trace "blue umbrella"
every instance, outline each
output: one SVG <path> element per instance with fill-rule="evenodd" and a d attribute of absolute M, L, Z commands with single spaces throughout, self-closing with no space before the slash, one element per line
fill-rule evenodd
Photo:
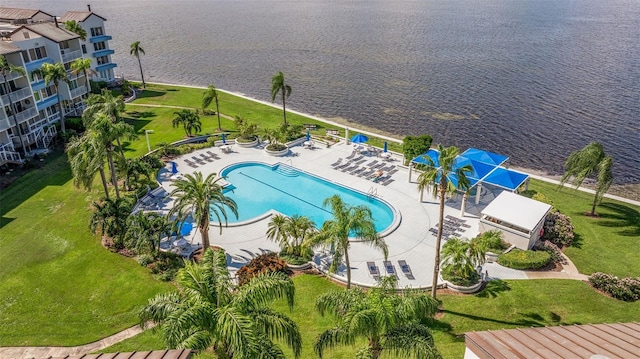
<path fill-rule="evenodd" d="M 193 228 L 193 224 L 190 222 L 183 222 L 180 229 L 180 235 L 183 236 L 188 236 L 191 232 Z"/>
<path fill-rule="evenodd" d="M 221 133 L 223 134 L 221 135 L 223 144 L 226 144 L 226 137 L 225 133 Z"/>
<path fill-rule="evenodd" d="M 309 130 L 307 130 L 306 135 L 306 141 L 309 141 L 310 139 L 310 134 Z"/>
<path fill-rule="evenodd" d="M 385 154 L 388 150 L 388 144 L 385 140 L 383 148 L 383 151 Z"/>
<path fill-rule="evenodd" d="M 173 174 L 177 174 L 179 172 L 177 168 L 177 164 L 173 161 L 171 162 L 172 166 L 171 173 Z"/>
<path fill-rule="evenodd" d="M 364 143 L 368 141 L 368 137 L 362 134 L 356 134 L 358 135 L 354 135 L 351 139 L 351 142 L 356 143 Z"/>

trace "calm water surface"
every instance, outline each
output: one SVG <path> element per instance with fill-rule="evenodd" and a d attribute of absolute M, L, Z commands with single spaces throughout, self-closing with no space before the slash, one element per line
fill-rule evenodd
<path fill-rule="evenodd" d="M 510 155 L 513 165 L 559 173 L 568 154 L 592 141 L 600 141 L 616 160 L 616 183 L 640 183 L 640 0 L 602 1 L 598 0 L 376 1 L 282 1 L 112 0 L 93 3 L 92 10 L 107 18 L 108 33 L 112 34 L 118 73 L 134 79 L 138 76 L 137 62 L 128 53 L 129 44 L 139 39 L 146 52 L 142 62 L 149 80 L 205 86 L 209 84 L 264 100 L 270 99 L 270 77 L 281 70 L 294 90 L 288 102 L 291 108 L 329 118 L 343 118 L 400 135 L 428 133 L 444 145 L 474 146 Z M 67 9 L 84 10 L 87 0 L 4 0 L 3 5 L 39 8 L 60 15 Z"/>

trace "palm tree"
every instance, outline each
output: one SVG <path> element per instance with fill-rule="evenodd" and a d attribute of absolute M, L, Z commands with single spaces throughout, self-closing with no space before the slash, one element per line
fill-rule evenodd
<path fill-rule="evenodd" d="M 431 295 L 436 298 L 437 283 L 440 263 L 440 250 L 443 230 L 445 197 L 447 193 L 454 194 L 458 191 L 461 190 L 466 192 L 469 187 L 469 181 L 464 173 L 472 172 L 470 165 L 455 167 L 454 162 L 459 153 L 459 149 L 453 146 L 445 148 L 441 145 L 438 145 L 438 149 L 439 155 L 438 159 L 440 166 L 435 168 L 432 158 L 424 156 L 429 165 L 425 171 L 421 173 L 418 179 L 418 190 L 422 192 L 425 188 L 429 188 L 434 195 L 439 195 L 440 203 L 439 217 L 437 237 L 435 249 L 435 259 Z"/>
<path fill-rule="evenodd" d="M 218 94 L 214 85 L 209 85 L 207 89 L 203 94 L 202 107 L 203 115 L 205 110 L 211 103 L 211 102 L 215 100 L 217 118 L 218 122 L 218 131 L 222 130 L 221 127 L 221 123 L 219 109 L 219 103 Z"/>
<path fill-rule="evenodd" d="M 61 63 L 49 64 L 51 63 L 44 63 L 41 68 L 33 71 L 33 72 L 42 76 L 46 84 L 53 84 L 56 92 L 58 103 L 60 120 L 61 126 L 61 130 L 63 133 L 66 131 L 65 126 L 65 121 L 63 113 L 63 107 L 61 102 L 60 97 L 59 85 L 61 81 L 67 83 L 69 82 L 68 76 L 63 64 Z"/>
<path fill-rule="evenodd" d="M 487 250 L 481 246 L 477 239 L 472 245 L 472 241 L 456 238 L 451 238 L 443 245 L 442 252 L 442 261 L 441 265 L 443 274 L 447 279 L 455 284 L 469 286 L 477 283 L 479 279 L 479 274 L 475 269 L 484 263 L 484 254 Z"/>
<path fill-rule="evenodd" d="M 286 103 L 285 99 L 289 97 L 292 91 L 290 86 L 285 83 L 284 75 L 281 71 L 272 78 L 271 94 L 272 98 L 272 102 L 274 102 L 277 95 L 281 92 L 281 96 L 283 107 L 283 111 L 284 123 L 285 127 L 287 125 L 286 114 Z"/>
<path fill-rule="evenodd" d="M 192 136 L 192 132 L 197 132 L 201 131 L 201 122 L 198 115 L 195 111 L 184 109 L 173 113 L 177 116 L 172 120 L 173 127 L 178 127 L 181 123 L 183 127 L 187 136 L 190 137 Z"/>
<path fill-rule="evenodd" d="M 171 192 L 170 196 L 176 198 L 174 206 L 170 211 L 170 215 L 176 214 L 181 217 L 191 213 L 197 225 L 202 236 L 203 247 L 206 249 L 210 247 L 209 232 L 210 217 L 213 212 L 220 224 L 220 235 L 222 232 L 222 218 L 227 225 L 227 210 L 229 210 L 238 218 L 237 206 L 234 200 L 225 196 L 222 191 L 222 186 L 217 182 L 222 178 L 216 178 L 217 174 L 212 172 L 205 179 L 200 171 L 193 174 L 187 174 L 182 178 L 174 182 L 175 189 Z"/>
<path fill-rule="evenodd" d="M 25 159 L 27 158 L 27 150 L 22 137 L 22 131 L 18 123 L 16 115 L 17 115 L 17 110 L 11 98 L 11 93 L 10 89 L 8 85 L 7 77 L 13 73 L 19 74 L 23 76 L 25 75 L 25 71 L 22 67 L 11 64 L 9 64 L 7 59 L 4 54 L 0 56 L 0 73 L 3 79 L 3 84 L 6 89 L 13 120 L 15 128 L 16 128 Z"/>
<path fill-rule="evenodd" d="M 127 222 L 127 230 L 125 234 L 125 240 L 129 243 L 127 247 L 136 249 L 137 253 L 148 253 L 155 254 L 159 251 L 161 239 L 172 234 L 172 224 L 168 222 L 166 217 L 160 214 L 152 212 L 146 213 L 141 211 L 136 214 L 129 216 Z"/>
<path fill-rule="evenodd" d="M 146 86 L 142 69 L 140 57 L 140 54 L 145 54 L 145 53 L 144 49 L 140 46 L 140 41 L 136 41 L 130 45 L 130 54 L 136 57 L 138 61 L 142 80 L 143 88 L 147 89 L 146 88 Z"/>
<path fill-rule="evenodd" d="M 120 115 L 125 109 L 125 105 L 122 96 L 116 96 L 114 97 L 112 92 L 106 89 L 103 89 L 100 94 L 91 94 L 85 102 L 85 108 L 82 115 L 83 121 L 86 128 L 90 128 L 93 120 L 98 113 L 103 113 L 108 116 L 113 123 L 118 123 L 123 121 Z M 116 142 L 121 156 L 124 157 L 124 151 L 119 138 L 116 138 Z"/>
<path fill-rule="evenodd" d="M 201 264 L 186 262 L 184 268 L 180 269 L 176 278 L 177 291 L 156 295 L 140 312 L 141 325 L 150 320 L 159 325 L 167 346 L 173 348 L 186 348 L 202 350 L 212 347 L 218 358 L 224 359 L 239 358 L 284 358 L 283 352 L 273 340 L 283 341 L 292 349 L 296 359 L 301 355 L 301 337 L 297 325 L 290 318 L 270 308 L 272 301 L 276 299 L 286 299 L 291 309 L 293 307 L 295 289 L 293 281 L 282 273 L 273 273 L 256 276 L 247 283 L 239 287 L 233 284 L 227 267 L 226 254 L 223 250 L 206 249 Z"/>
<path fill-rule="evenodd" d="M 92 60 L 88 58 L 78 58 L 71 63 L 70 67 L 72 71 L 72 74 L 76 75 L 80 73 L 83 73 L 85 81 L 85 85 L 87 89 L 86 96 L 88 97 L 90 94 L 90 84 L 89 79 L 87 75 L 94 76 L 98 74 L 91 68 L 91 64 Z"/>
<path fill-rule="evenodd" d="M 103 236 L 111 237 L 116 248 L 122 248 L 123 240 L 127 227 L 127 221 L 132 209 L 132 204 L 129 199 L 118 198 L 116 199 L 106 199 L 101 203 L 97 202 L 93 202 L 94 211 L 90 218 L 90 228 L 93 233 L 99 233 Z"/>
<path fill-rule="evenodd" d="M 298 257 L 303 257 L 308 248 L 306 245 L 308 240 L 317 230 L 313 221 L 308 217 L 296 215 L 289 217 L 277 213 L 269 222 L 266 234 L 268 239 L 276 242 L 280 245 L 281 253 Z"/>
<path fill-rule="evenodd" d="M 67 30 L 79 35 L 81 41 L 85 41 L 87 36 L 87 33 L 82 27 L 79 23 L 74 20 L 69 20 L 64 22 L 64 28 Z"/>
<path fill-rule="evenodd" d="M 613 158 L 605 154 L 603 147 L 599 142 L 592 142 L 580 150 L 571 153 L 565 163 L 565 172 L 560 181 L 562 186 L 573 176 L 572 184 L 579 188 L 585 179 L 595 173 L 597 174 L 595 194 L 590 215 L 595 217 L 595 210 L 598 203 L 600 203 L 603 197 L 613 182 L 613 176 L 612 172 L 613 166 Z"/>
<path fill-rule="evenodd" d="M 351 287 L 351 269 L 349 260 L 350 236 L 355 238 L 364 243 L 381 250 L 386 261 L 388 254 L 388 249 L 386 244 L 376 231 L 370 208 L 363 206 L 351 206 L 344 203 L 339 195 L 334 195 L 325 199 L 323 203 L 325 207 L 330 206 L 333 214 L 333 219 L 325 221 L 319 232 L 310 239 L 310 243 L 314 246 L 323 245 L 331 246 L 333 259 L 329 270 L 335 274 L 344 256 L 347 274 L 347 288 Z"/>
<path fill-rule="evenodd" d="M 107 184 L 106 176 L 104 171 L 105 161 L 105 149 L 97 143 L 92 136 L 84 136 L 80 137 L 73 137 L 67 145 L 66 150 L 68 157 L 70 166 L 74 180 L 75 187 L 82 187 L 91 191 L 96 172 L 100 175 L 106 198 L 109 199 L 109 190 Z"/>
<path fill-rule="evenodd" d="M 393 354 L 398 357 L 407 358 L 411 357 L 422 358 L 442 358 L 435 346 L 434 340 L 428 327 L 420 322 L 432 317 L 437 312 L 438 302 L 434 299 L 417 291 L 406 291 L 398 296 L 395 291 L 396 277 L 384 277 L 379 286 L 371 289 L 366 293 L 359 288 L 349 289 L 345 291 L 335 291 L 323 294 L 316 301 L 316 308 L 321 315 L 330 314 L 337 318 L 337 325 L 323 332 L 316 337 L 313 349 L 321 359 L 326 349 L 342 345 L 350 345 L 364 341 L 364 346 L 358 349 L 357 358 L 377 358 L 384 353 Z"/>

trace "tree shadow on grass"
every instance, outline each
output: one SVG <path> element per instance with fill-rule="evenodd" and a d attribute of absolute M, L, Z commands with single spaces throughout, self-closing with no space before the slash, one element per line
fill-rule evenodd
<path fill-rule="evenodd" d="M 538 327 L 564 325 L 583 324 L 579 322 L 563 322 L 561 316 L 553 312 L 543 313 L 545 312 L 519 312 L 515 315 L 520 317 L 512 320 L 507 320 L 495 318 L 485 317 L 467 313 L 463 313 L 447 310 L 443 310 L 443 313 L 447 313 L 453 315 L 463 317 L 473 321 L 484 322 L 489 322 L 503 324 L 507 326 L 524 327 Z"/>
<path fill-rule="evenodd" d="M 493 298 L 497 297 L 500 293 L 511 290 L 511 288 L 507 282 L 497 279 L 495 279 L 488 282 L 485 287 L 480 293 L 476 294 L 477 297 L 484 298 Z"/>
<path fill-rule="evenodd" d="M 614 203 L 606 202 L 599 205 L 600 208 L 605 208 L 612 212 L 600 213 L 600 219 L 597 224 L 604 227 L 622 228 L 616 233 L 622 236 L 640 237 L 640 214 L 637 210 L 626 205 Z"/>
<path fill-rule="evenodd" d="M 574 239 L 570 247 L 581 249 L 584 242 L 584 241 L 583 237 L 579 234 L 574 232 Z"/>
<path fill-rule="evenodd" d="M 166 94 L 166 91 L 170 91 L 171 90 L 161 91 L 157 91 L 145 89 L 141 93 L 136 96 L 138 99 L 147 98 L 158 97 L 162 96 Z M 172 90 L 175 91 L 177 90 Z"/>
<path fill-rule="evenodd" d="M 125 117 L 125 119 L 128 118 L 131 120 L 135 120 L 143 118 L 148 118 L 155 117 L 158 115 L 154 112 L 150 111 L 129 111 L 125 113 L 130 117 Z"/>

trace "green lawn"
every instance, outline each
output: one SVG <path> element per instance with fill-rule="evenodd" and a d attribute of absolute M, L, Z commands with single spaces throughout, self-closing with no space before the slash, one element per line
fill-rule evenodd
<path fill-rule="evenodd" d="M 77 345 L 94 341 L 136 324 L 136 309 L 150 297 L 170 287 L 170 285 L 153 280 L 147 270 L 138 265 L 135 261 L 107 251 L 101 246 L 98 238 L 91 235 L 88 230 L 89 206 L 95 195 L 73 188 L 65 155 L 54 158 L 44 167 L 29 173 L 0 193 L 0 283 L 0 346 Z"/>
<path fill-rule="evenodd" d="M 640 252 L 636 250 L 637 245 L 640 238 L 640 208 L 605 198 L 597 208 L 598 218 L 588 217 L 583 214 L 590 211 L 593 199 L 593 195 L 569 188 L 560 189 L 555 185 L 540 181 L 532 181 L 530 188 L 542 193 L 551 200 L 556 207 L 563 213 L 570 216 L 575 227 L 576 241 L 572 247 L 568 248 L 565 252 L 577 267 L 581 273 L 588 274 L 598 271 L 609 273 L 622 277 L 640 276 Z"/>

